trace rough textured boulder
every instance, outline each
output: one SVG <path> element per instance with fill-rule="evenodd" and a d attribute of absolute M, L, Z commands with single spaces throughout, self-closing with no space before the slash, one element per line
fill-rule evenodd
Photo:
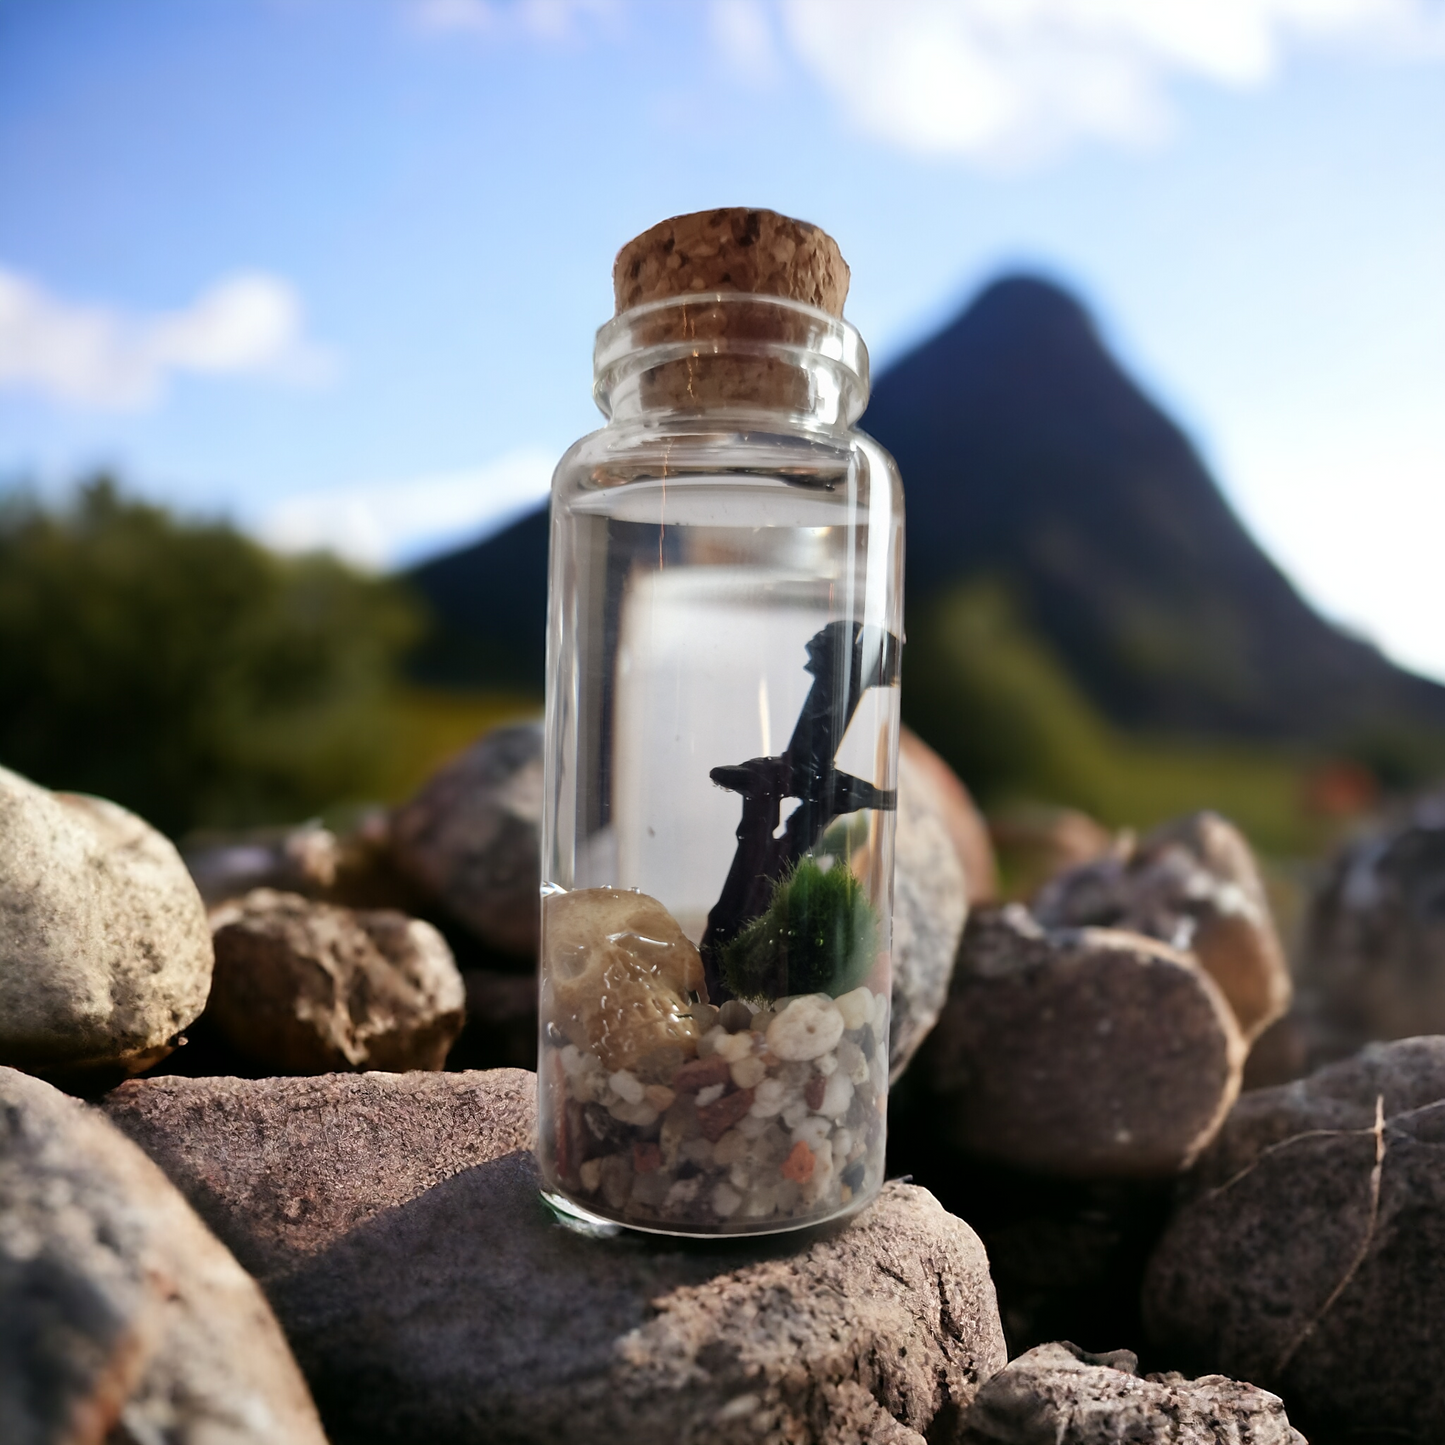
<path fill-rule="evenodd" d="M 953 1145 L 1013 1166 L 1078 1178 L 1166 1176 L 1187 1167 L 1213 1136 L 1238 1092 L 1245 1047 L 1232 1013 L 1218 988 L 1190 956 L 1138 935 L 1099 929 L 1045 931 L 1017 904 L 974 911 L 966 930 L 947 1003 L 919 1061 L 936 1105 L 938 1134 Z"/>
<path fill-rule="evenodd" d="M 1126 1349 L 1093 1356 L 1066 1342 L 1032 1348 L 985 1383 L 965 1418 L 959 1445 L 1117 1445 L 1121 1442 L 1168 1442 L 1179 1445 L 1306 1445 L 1304 1438 L 1290 1426 L 1282 1401 L 1263 1390 L 1216 1375 L 1190 1380 L 1176 1374 L 1138 1375 L 1136 1357 Z"/>
<path fill-rule="evenodd" d="M 934 805 L 943 821 L 965 874 L 967 898 L 970 905 L 994 901 L 998 892 L 998 872 L 989 829 L 966 786 L 944 759 L 905 725 L 900 731 L 900 760 L 905 759 L 933 795 Z"/>
<path fill-rule="evenodd" d="M 303 1074 L 367 1068 L 383 1070 L 440 1069 L 465 1020 L 465 989 L 447 944 L 431 925 L 390 910 L 356 911 L 310 901 L 298 895 L 259 889 L 213 913 L 215 974 L 206 1016 L 234 1050 L 276 1072 Z"/>
<path fill-rule="evenodd" d="M 148 1067 L 171 1051 L 172 1041 L 203 1010 L 211 978 L 211 938 L 200 896 L 173 845 L 139 818 L 114 804 L 90 797 L 52 793 L 0 768 L 0 1062 L 69 1082 L 107 1074 L 119 1076 Z"/>
<path fill-rule="evenodd" d="M 1031 909 L 1046 927 L 1104 926 L 1143 934 L 1195 955 L 1226 996 L 1248 1042 L 1288 1008 L 1291 990 L 1288 967 L 1254 858 L 1247 842 L 1235 827 L 1214 813 L 1201 812 L 1173 821 L 1152 832 L 1135 846 L 1124 846 L 1062 874 L 1043 887 Z"/>
<path fill-rule="evenodd" d="M 812 1232 L 706 1244 L 623 1236 L 601 1243 L 556 1224 L 542 1202 L 530 1150 L 533 1076 L 512 1071 L 467 1075 L 350 1076 L 303 1080 L 138 1080 L 121 1087 L 107 1101 L 114 1119 L 155 1156 L 265 1285 L 315 1390 L 334 1443 L 519 1441 L 594 1445 L 813 1439 L 917 1445 L 947 1436 L 981 1381 L 1005 1363 L 1003 1340 L 984 1254 L 974 1234 L 920 1189 L 890 1183 L 879 1202 L 846 1224 Z"/>
<path fill-rule="evenodd" d="M 149 1159 L 95 1111 L 14 1070 L 0 1067 L 0 1434 L 9 1445 L 147 1445 L 151 1442 L 202 1442 L 206 1445 L 326 1445 L 306 1386 L 262 1293 Z"/>
<path fill-rule="evenodd" d="M 948 795 L 939 780 L 939 768 L 951 779 L 952 773 L 931 753 L 935 767 L 920 755 L 921 743 L 902 749 L 899 760 L 892 960 L 893 966 L 889 1048 L 891 1077 L 898 1078 L 936 1021 L 945 999 L 968 909 L 968 881 L 947 817 Z"/>
<path fill-rule="evenodd" d="M 1421 800 L 1398 825 L 1359 840 L 1343 851 L 1312 907 L 1303 953 L 1305 978 L 1317 993 L 1326 1020 L 1358 1041 L 1445 1032 L 1445 796 L 1445 791 Z"/>
<path fill-rule="evenodd" d="M 391 822 L 391 852 L 397 869 L 488 946 L 512 954 L 536 956 L 540 924 L 539 836 L 542 805 L 542 728 L 539 722 L 494 729 L 434 775 L 411 801 L 396 811 Z"/>
<path fill-rule="evenodd" d="M 1351 1438 L 1435 1442 L 1445 1415 L 1445 1375 L 1440 1368 L 1440 1319 L 1445 1316 L 1445 1038 L 1430 1037 L 1377 1045 L 1292 1085 L 1245 1095 L 1196 1172 L 1193 1192 L 1170 1223 L 1147 1270 L 1143 1305 L 1150 1337 L 1163 1358 L 1187 1368 L 1215 1369 L 1250 1379 L 1281 1395 L 1303 1429 Z"/>

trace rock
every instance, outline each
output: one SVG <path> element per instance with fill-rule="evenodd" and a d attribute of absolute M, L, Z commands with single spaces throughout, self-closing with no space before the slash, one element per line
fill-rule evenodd
<path fill-rule="evenodd" d="M 1127 842 L 1106 855 L 1055 877 L 1035 898 L 1031 909 L 1046 927 L 1099 926 L 1138 932 L 1194 954 L 1228 999 L 1248 1043 L 1289 1007 L 1291 988 L 1287 962 L 1274 925 L 1265 891 L 1249 845 L 1235 827 L 1214 813 L 1200 812 L 1163 825 L 1133 847 Z"/>
<path fill-rule="evenodd" d="M 515 974 L 477 969 L 464 969 L 462 975 L 466 991 L 466 1025 L 447 1059 L 452 1069 L 515 1068 L 536 1070 L 538 1043 L 538 983 L 535 973 Z"/>
<path fill-rule="evenodd" d="M 989 819 L 989 835 L 1009 884 L 1007 897 L 1028 899 L 1057 874 L 1107 855 L 1116 847 L 1115 834 L 1086 814 L 1074 809 L 1036 805 L 1011 807 Z"/>
<path fill-rule="evenodd" d="M 0 768 L 0 1062 L 73 1084 L 140 1071 L 169 1053 L 178 1034 L 202 1012 L 211 982 L 212 948 L 203 903 L 174 846 L 139 818 L 114 804 L 89 797 L 52 793 Z"/>
<path fill-rule="evenodd" d="M 698 951 L 664 907 L 648 895 L 609 886 L 555 894 L 546 900 L 545 978 L 550 997 L 547 1015 L 577 1048 L 594 1052 L 608 1072 L 630 1068 L 655 1049 L 679 1045 L 685 1053 L 695 1053 L 700 1030 L 691 1013 L 691 996 L 704 990 L 703 966 Z"/>
<path fill-rule="evenodd" d="M 96 1112 L 33 1078 L 0 1066 L 0 1432 L 11 1445 L 194 1442 L 210 1445 L 326 1445 L 304 1381 L 262 1293 L 149 1159 Z"/>
<path fill-rule="evenodd" d="M 1306 930 L 1303 974 L 1318 994 L 1326 1020 L 1358 1042 L 1445 1032 L 1445 791 L 1420 800 L 1399 823 L 1356 841 L 1342 852 L 1313 903 Z"/>
<path fill-rule="evenodd" d="M 206 1016 L 231 1047 L 275 1072 L 301 1074 L 365 1068 L 385 1070 L 440 1069 L 464 1022 L 465 989 L 446 943 L 431 925 L 389 910 L 355 911 L 309 901 L 297 895 L 262 889 L 214 912 L 215 975 Z"/>
<path fill-rule="evenodd" d="M 1263 1390 L 1216 1375 L 1190 1381 L 1177 1374 L 1138 1375 L 1136 1357 L 1128 1350 L 1092 1355 L 1069 1343 L 1050 1343 L 1026 1352 L 985 1383 L 965 1416 L 958 1445 L 1115 1445 L 1124 1441 L 1168 1441 L 1172 1445 L 1307 1445 L 1303 1437 L 1289 1425 L 1282 1401 Z"/>
<path fill-rule="evenodd" d="M 1232 1014 L 1214 982 L 1187 956 L 1143 936 L 1099 929 L 1046 932 L 1018 905 L 974 911 L 966 930 L 947 1004 L 920 1057 L 941 1135 L 954 1145 L 1012 1166 L 1077 1178 L 1163 1177 L 1187 1167 L 1212 1138 L 1238 1091 L 1245 1048 Z"/>
<path fill-rule="evenodd" d="M 530 1150 L 533 1077 L 502 1071 L 469 1075 L 350 1076 L 304 1080 L 140 1080 L 121 1087 L 107 1101 L 113 1117 L 160 1161 L 267 1288 L 312 1382 L 334 1445 L 493 1440 L 601 1445 L 700 1440 L 866 1440 L 914 1445 L 945 1430 L 1005 1356 L 986 1260 L 974 1234 L 921 1190 L 895 1183 L 849 1224 L 755 1240 L 681 1243 L 626 1234 L 603 1243 L 563 1229 L 543 1208 Z"/>
<path fill-rule="evenodd" d="M 538 722 L 493 729 L 433 776 L 411 801 L 395 812 L 391 822 L 391 848 L 396 867 L 487 945 L 508 953 L 536 957 L 540 915 L 540 824 L 542 805 L 542 726 Z"/>
<path fill-rule="evenodd" d="M 954 835 L 960 810 L 969 803 L 961 785 L 942 761 L 910 734 L 899 758 L 892 953 L 892 993 L 889 1046 L 890 1075 L 896 1081 L 934 1024 L 945 999 L 968 908 L 968 879 Z M 978 846 L 966 840 L 962 846 Z"/>
<path fill-rule="evenodd" d="M 313 821 L 291 828 L 255 830 L 245 834 L 204 836 L 188 843 L 182 857 L 207 905 L 211 906 L 264 887 L 320 898 L 335 885 L 341 849 L 335 833 Z"/>
<path fill-rule="evenodd" d="M 1165 1232 L 1146 1273 L 1143 1307 L 1149 1338 L 1169 1362 L 1248 1378 L 1281 1395 L 1301 1428 L 1340 1437 L 1435 1442 L 1445 1411 L 1445 1376 L 1440 1369 L 1439 1323 L 1445 1302 L 1445 1038 L 1429 1037 L 1379 1044 L 1296 1083 L 1243 1096 L 1191 1180 L 1192 1190 Z"/>
<path fill-rule="evenodd" d="M 932 806 L 943 821 L 965 875 L 967 900 L 970 905 L 994 901 L 998 890 L 997 866 L 988 826 L 964 783 L 942 757 L 925 743 L 908 726 L 900 728 L 900 769 L 905 758 L 912 774 L 930 795 Z"/>

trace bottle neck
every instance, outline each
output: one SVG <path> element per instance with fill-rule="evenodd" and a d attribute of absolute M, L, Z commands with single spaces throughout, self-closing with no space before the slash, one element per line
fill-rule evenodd
<path fill-rule="evenodd" d="M 707 293 L 646 304 L 623 313 L 599 329 L 594 355 L 594 399 L 611 421 L 725 420 L 732 417 L 766 418 L 769 425 L 813 429 L 847 429 L 861 416 L 868 398 L 868 355 L 858 331 L 842 319 L 808 305 L 784 298 L 746 293 Z"/>

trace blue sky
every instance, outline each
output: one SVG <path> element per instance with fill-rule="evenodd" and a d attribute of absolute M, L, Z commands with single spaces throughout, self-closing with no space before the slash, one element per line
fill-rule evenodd
<path fill-rule="evenodd" d="M 991 275 L 1025 266 L 1076 288 L 1127 365 L 1192 432 L 1242 516 L 1316 603 L 1418 669 L 1445 674 L 1445 8 L 1433 0 L 538 0 L 0 0 L 0 476 L 58 488 L 97 463 L 117 467 L 133 488 L 197 511 L 222 511 L 286 546 L 327 542 L 376 564 L 415 557 L 541 495 L 554 456 L 597 419 L 589 398 L 591 332 L 611 312 L 610 260 L 622 241 L 665 215 L 720 204 L 766 205 L 819 222 L 838 238 L 855 274 L 848 309 L 880 366 L 949 318 Z"/>

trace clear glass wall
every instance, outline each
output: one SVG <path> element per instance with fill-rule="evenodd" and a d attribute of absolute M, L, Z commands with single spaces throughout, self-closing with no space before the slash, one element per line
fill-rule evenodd
<path fill-rule="evenodd" d="M 795 1228 L 854 1208 L 878 1190 L 884 1166 L 893 831 L 901 625 L 902 507 L 898 473 L 884 451 L 852 427 L 866 397 L 866 352 L 846 323 L 796 303 L 753 296 L 714 296 L 637 308 L 598 334 L 598 398 L 612 421 L 566 454 L 553 481 L 538 1150 L 546 1188 L 562 1207 L 647 1229 L 708 1234 Z"/>

